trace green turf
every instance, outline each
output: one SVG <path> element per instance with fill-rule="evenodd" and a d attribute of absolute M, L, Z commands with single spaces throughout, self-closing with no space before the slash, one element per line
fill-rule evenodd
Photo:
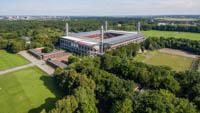
<path fill-rule="evenodd" d="M 154 52 L 152 57 L 148 58 L 145 60 L 144 61 L 145 63 L 155 65 L 161 65 L 170 66 L 173 70 L 178 71 L 184 71 L 189 70 L 191 66 L 194 59 L 192 58 L 180 56 L 168 54 L 166 53 L 162 53 L 157 51 L 155 52 Z"/>
<path fill-rule="evenodd" d="M 54 106 L 55 102 L 62 97 L 63 97 L 63 93 L 62 92 L 58 90 L 52 77 L 49 76 L 44 72 L 37 67 L 35 66 L 28 68 L 24 69 L 14 72 L 3 75 L 0 76 L 0 113 L 38 113 L 41 109 L 45 108 L 49 110 L 50 109 Z"/>
<path fill-rule="evenodd" d="M 146 57 L 147 55 L 152 53 L 154 51 L 147 51 L 147 52 L 142 54 L 138 54 L 137 56 L 133 58 L 133 61 L 140 62 L 141 62 L 146 59 Z"/>
<path fill-rule="evenodd" d="M 186 32 L 182 32 L 168 31 L 158 31 L 153 30 L 149 31 L 142 31 L 142 35 L 143 34 L 147 37 L 155 37 L 153 36 L 158 37 L 162 37 L 160 36 L 168 38 L 169 37 L 182 38 L 194 40 L 200 40 L 200 33 L 194 33 Z"/>
<path fill-rule="evenodd" d="M 20 55 L 18 54 L 12 54 L 7 52 L 3 50 L 0 50 L 0 71 L 5 70 L 16 67 L 21 66 L 27 64 L 31 63 L 30 62 Z"/>

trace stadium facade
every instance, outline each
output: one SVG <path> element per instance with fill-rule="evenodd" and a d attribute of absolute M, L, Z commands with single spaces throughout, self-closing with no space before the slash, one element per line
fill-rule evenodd
<path fill-rule="evenodd" d="M 105 51 L 117 48 L 117 47 L 125 45 L 132 43 L 140 43 L 147 39 L 140 33 L 140 23 L 138 23 L 138 32 L 132 32 L 113 30 L 108 30 L 107 27 L 107 21 L 105 24 L 105 31 L 103 26 L 102 25 L 101 30 L 87 32 L 83 32 L 79 33 L 69 34 L 68 29 L 68 22 L 66 25 L 66 36 L 61 37 L 60 40 L 60 47 L 68 50 L 72 52 L 74 52 L 86 55 L 92 56 L 96 56 L 104 54 Z"/>

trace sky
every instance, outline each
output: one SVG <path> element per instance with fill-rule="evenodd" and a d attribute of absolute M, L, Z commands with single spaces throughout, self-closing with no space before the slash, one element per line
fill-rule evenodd
<path fill-rule="evenodd" d="M 47 15 L 68 16 L 125 16 L 146 15 L 195 15 L 200 14 L 200 0 L 0 0 L 0 15 Z"/>

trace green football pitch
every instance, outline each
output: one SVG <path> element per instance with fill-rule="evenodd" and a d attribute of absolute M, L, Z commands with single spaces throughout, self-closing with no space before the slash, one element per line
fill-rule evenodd
<path fill-rule="evenodd" d="M 37 67 L 35 66 L 33 67 L 32 67 L 20 70 L 3 75 L 0 76 L 0 113 L 36 113 L 40 112 L 44 108 L 48 110 L 54 107 L 56 101 L 64 96 L 62 92 L 63 91 L 58 90 L 52 77 L 48 75 Z"/>
<path fill-rule="evenodd" d="M 168 54 L 169 53 L 164 53 L 156 51 L 152 53 L 153 55 L 153 56 L 144 60 L 144 63 L 155 65 L 161 66 L 162 65 L 171 67 L 173 70 L 178 71 L 184 71 L 189 70 L 192 64 L 192 63 L 194 60 L 193 58 L 181 56 Z"/>

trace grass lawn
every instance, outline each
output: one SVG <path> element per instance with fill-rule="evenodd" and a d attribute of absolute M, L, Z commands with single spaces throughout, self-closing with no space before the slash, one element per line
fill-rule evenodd
<path fill-rule="evenodd" d="M 154 51 L 147 51 L 147 52 L 143 54 L 139 54 L 133 58 L 133 61 L 140 62 L 141 62 L 146 59 L 146 57 L 147 55 L 152 53 Z"/>
<path fill-rule="evenodd" d="M 9 53 L 4 50 L 0 50 L 0 71 L 5 70 L 16 67 L 21 66 L 27 64 L 31 63 L 30 62 L 20 55 L 18 54 L 13 54 Z"/>
<path fill-rule="evenodd" d="M 163 53 L 156 51 L 153 54 L 153 56 L 144 60 L 144 63 L 155 65 L 161 65 L 170 66 L 173 70 L 178 71 L 184 71 L 189 70 L 191 66 L 194 59 L 192 58 L 180 56 L 168 54 L 167 53 Z"/>
<path fill-rule="evenodd" d="M 147 37 L 154 37 L 152 36 L 158 37 L 162 37 L 160 36 L 168 38 L 169 37 L 182 38 L 194 40 L 200 40 L 200 33 L 196 33 L 184 32 L 168 31 L 161 31 L 151 30 L 149 31 L 142 31 L 142 35 L 143 34 Z"/>
<path fill-rule="evenodd" d="M 14 72 L 10 73 L 0 76 L 0 104 L 1 108 L 0 109 L 0 113 L 38 113 L 41 109 L 45 108 L 49 110 L 50 109 L 52 108 L 57 100 L 63 97 L 63 93 L 62 92 L 58 90 L 52 77 L 48 76 L 47 73 L 44 72 L 37 67 L 35 66 L 28 68 L 24 69 Z"/>

